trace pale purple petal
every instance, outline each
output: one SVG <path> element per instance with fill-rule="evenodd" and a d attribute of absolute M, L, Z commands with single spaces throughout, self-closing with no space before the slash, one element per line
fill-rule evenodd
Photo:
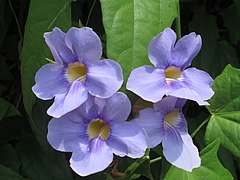
<path fill-rule="evenodd" d="M 210 104 L 202 99 L 202 98 L 197 92 L 191 89 L 182 83 L 181 82 L 177 82 L 176 85 L 177 87 L 174 91 L 174 88 L 176 87 L 172 86 L 172 90 L 166 95 L 168 95 L 184 99 L 187 99 L 195 101 L 200 105 L 208 105 Z"/>
<path fill-rule="evenodd" d="M 180 135 L 181 139 L 182 140 L 177 143 L 175 143 L 171 141 L 170 142 L 171 138 L 166 139 L 166 142 L 164 138 L 163 144 L 164 150 L 163 152 L 166 158 L 169 162 L 177 167 L 187 171 L 191 172 L 193 168 L 196 168 L 200 166 L 201 162 L 201 160 L 199 156 L 198 150 L 194 144 L 190 135 L 186 133 L 187 134 L 182 134 Z M 167 146 L 167 150 L 166 148 Z"/>
<path fill-rule="evenodd" d="M 78 174 L 81 176 L 86 176 L 103 170 L 109 166 L 113 159 L 113 154 L 109 147 L 106 144 L 106 142 L 102 141 L 97 138 L 91 141 L 88 147 L 89 148 L 87 152 L 83 153 L 82 151 L 74 151 L 70 160 L 70 165 L 73 170 Z"/>
<path fill-rule="evenodd" d="M 36 74 L 35 79 L 36 83 L 32 88 L 32 90 L 38 98 L 45 100 L 51 99 L 57 94 L 63 93 L 67 90 L 70 85 L 65 79 L 64 74 L 64 70 L 62 65 L 56 64 L 47 64 L 43 66 L 42 66 Z"/>
<path fill-rule="evenodd" d="M 107 60 L 100 60 L 88 67 L 87 78 L 85 84 L 90 94 L 97 97 L 103 98 L 107 98 L 111 96 L 118 91 L 121 86 L 123 82 L 122 70 L 121 69 L 120 65 L 114 61 L 105 59 Z"/>
<path fill-rule="evenodd" d="M 81 148 L 83 145 L 88 143 L 87 128 L 85 124 L 82 123 L 84 122 L 78 121 L 79 122 L 74 122 L 66 115 L 65 115 L 58 119 L 54 118 L 49 122 L 48 127 L 48 132 L 47 137 L 48 141 L 54 149 L 61 151 L 68 152 L 72 152 Z"/>
<path fill-rule="evenodd" d="M 118 156 L 123 157 L 127 155 L 128 153 L 128 148 L 126 144 L 117 137 L 111 136 L 110 135 L 106 142 L 107 144 L 111 149 L 114 154 Z"/>
<path fill-rule="evenodd" d="M 163 149 L 163 153 L 167 161 L 168 161 L 172 164 L 176 161 L 177 161 L 181 154 L 183 150 L 183 140 L 181 138 L 180 134 L 174 127 L 170 125 L 165 132 L 165 134 L 162 143 Z"/>
<path fill-rule="evenodd" d="M 132 71 L 128 79 L 128 81 L 126 85 L 127 89 L 133 92 L 138 95 L 145 100 L 153 102 L 156 102 L 162 99 L 163 96 L 167 93 L 168 93 L 168 89 L 166 87 L 166 82 L 164 72 L 164 70 L 155 68 L 151 66 L 143 66 L 138 68 L 137 68 Z"/>
<path fill-rule="evenodd" d="M 153 65 L 159 68 L 165 69 L 166 68 L 171 65 L 172 57 L 171 51 L 175 44 L 176 40 L 176 36 L 175 32 L 171 29 L 170 28 L 166 28 L 164 31 L 154 38 L 151 41 L 148 48 L 148 56 Z"/>
<path fill-rule="evenodd" d="M 99 107 L 103 105 L 105 106 L 101 108 L 100 117 L 106 121 L 111 122 L 109 121 L 114 121 L 114 123 L 125 121 L 128 117 L 131 111 L 131 103 L 127 96 L 123 93 L 119 92 L 117 93 L 116 93 L 112 96 L 110 98 L 104 99 L 99 98 L 95 98 L 95 102 L 98 106 Z"/>
<path fill-rule="evenodd" d="M 70 88 L 67 93 L 63 94 L 59 94 L 55 96 L 54 102 L 50 108 L 48 109 L 47 113 L 52 116 L 58 118 L 67 113 L 77 108 L 78 107 L 87 100 L 88 96 L 88 93 L 86 89 L 82 83 L 78 80 L 75 80 L 72 84 Z"/>
<path fill-rule="evenodd" d="M 164 114 L 171 112 L 174 108 L 181 109 L 182 109 L 185 103 L 186 103 L 186 99 L 182 99 L 170 96 L 167 96 L 165 97 L 159 101 L 154 104 L 153 106 L 155 110 Z"/>
<path fill-rule="evenodd" d="M 122 142 L 127 146 L 127 152 L 122 152 L 124 153 L 126 153 L 126 155 L 132 158 L 138 158 L 143 156 L 147 147 L 147 137 L 145 133 L 136 123 L 132 122 L 124 122 L 126 123 L 121 123 L 109 125 L 111 126 L 111 136 L 118 139 Z M 107 142 L 109 147 L 113 149 L 116 149 L 116 151 L 113 150 L 113 152 L 118 156 L 117 151 L 119 151 L 119 147 L 114 146 L 114 144 L 111 144 Z M 118 154 L 122 157 L 122 153 Z"/>
<path fill-rule="evenodd" d="M 184 79 L 183 81 L 188 88 L 189 86 L 189 89 L 193 90 L 198 93 L 198 94 L 203 100 L 207 100 L 211 98 L 212 97 L 214 93 L 211 87 L 213 83 L 213 80 L 209 74 L 201 70 L 199 70 L 195 68 L 189 68 L 185 70 L 182 72 Z"/>
<path fill-rule="evenodd" d="M 156 146 L 161 143 L 162 140 L 164 135 L 164 115 L 160 113 L 155 111 L 154 109 L 149 108 L 142 110 L 139 113 L 139 118 L 137 118 L 131 121 L 131 122 L 135 122 L 138 125 L 145 130 L 148 136 L 148 147 L 151 148 Z"/>
<path fill-rule="evenodd" d="M 47 44 L 51 51 L 55 61 L 58 63 L 62 64 L 64 62 L 73 62 L 75 59 L 70 49 L 66 46 L 65 41 L 65 33 L 63 32 L 58 28 L 54 28 L 52 32 L 50 32 L 44 33 L 44 37 Z"/>
<path fill-rule="evenodd" d="M 79 28 L 72 27 L 66 34 L 66 36 L 65 41 L 67 45 L 73 52 L 77 57 L 78 58 L 77 60 L 82 63 L 86 65 L 87 65 L 90 60 L 91 62 L 99 60 L 101 57 L 102 51 L 101 42 L 99 38 L 95 32 L 90 28 L 87 27 Z"/>
<path fill-rule="evenodd" d="M 177 42 L 172 52 L 173 64 L 174 65 L 181 68 L 182 70 L 191 65 L 191 63 L 193 59 L 199 52 L 201 48 L 202 44 L 202 40 L 200 36 L 201 35 L 196 35 L 195 33 L 191 33 L 183 37 L 178 41 Z"/>

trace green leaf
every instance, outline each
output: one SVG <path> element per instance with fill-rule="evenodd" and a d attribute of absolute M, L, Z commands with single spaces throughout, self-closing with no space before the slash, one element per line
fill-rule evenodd
<path fill-rule="evenodd" d="M 25 28 L 23 46 L 21 54 L 21 76 L 22 86 L 24 105 L 27 112 L 31 117 L 32 106 L 35 100 L 35 96 L 33 94 L 31 89 L 34 84 L 34 77 L 36 72 L 42 65 L 47 63 L 46 58 L 51 57 L 50 52 L 44 41 L 43 36 L 44 32 L 51 31 L 56 26 L 60 27 L 61 29 L 66 30 L 71 27 L 71 14 L 70 12 L 71 8 L 70 4 L 72 0 L 40 0 L 31 0 L 30 7 L 26 24 Z"/>
<path fill-rule="evenodd" d="M 195 66 L 208 72 L 211 76 L 215 77 L 217 75 L 211 71 L 215 71 L 215 69 L 218 69 L 218 63 L 215 62 L 215 51 L 217 40 L 219 37 L 218 30 L 214 16 L 209 15 L 206 11 L 204 6 L 201 6 L 201 7 L 195 10 L 194 13 L 193 18 L 189 25 L 190 26 L 190 30 L 196 32 L 196 33 L 201 35 L 202 39 L 202 48 L 200 52 L 193 62 L 193 66 Z"/>
<path fill-rule="evenodd" d="M 219 147 L 219 140 L 216 140 L 210 144 L 200 152 L 201 161 L 201 165 L 199 168 L 195 168 L 192 172 L 188 172 L 180 169 L 176 167 L 172 166 L 171 167 L 164 178 L 164 180 L 170 180 L 174 179 L 183 180 L 195 180 L 208 179 L 212 179 L 217 180 L 215 179 L 228 180 L 233 179 L 229 171 L 224 168 L 219 161 L 217 156 L 217 152 Z"/>
<path fill-rule="evenodd" d="M 9 102 L 2 99 L 0 99 L 0 123 L 2 119 L 5 118 L 13 116 L 21 116 L 20 112 L 11 104 Z"/>
<path fill-rule="evenodd" d="M 212 115 L 207 127 L 206 134 L 205 138 L 207 142 L 210 142 L 217 138 L 220 138 L 221 144 L 222 146 L 232 152 L 235 156 L 240 157 L 240 140 L 239 136 L 240 128 L 240 96 L 239 92 L 240 86 L 240 69 L 233 68 L 231 65 L 228 65 L 223 72 L 223 73 L 216 78 L 213 85 L 213 89 L 215 92 L 214 96 L 209 101 L 210 105 L 208 108 Z"/>
<path fill-rule="evenodd" d="M 0 165 L 0 175 L 1 179 L 8 180 L 25 180 L 25 178 L 24 178 L 20 175 L 18 174 L 14 171 L 6 167 L 1 164 Z"/>
<path fill-rule="evenodd" d="M 153 179 L 153 178 L 150 172 L 150 161 L 149 156 L 145 156 L 141 158 L 136 160 L 136 161 L 129 166 L 125 172 L 125 174 L 124 176 L 119 179 L 121 180 L 132 180 L 137 179 L 142 175 L 149 178 L 149 179 Z"/>
<path fill-rule="evenodd" d="M 236 7 L 236 5 L 233 5 L 222 11 L 221 14 L 224 21 L 224 25 L 228 28 L 230 35 L 231 41 L 236 44 L 237 44 L 237 41 L 240 40 L 240 12 L 239 14 L 240 6 L 240 0 L 239 2 L 239 11 Z"/>
<path fill-rule="evenodd" d="M 103 16 L 103 22 L 106 34 L 107 46 L 107 52 L 108 58 L 114 59 L 120 63 L 123 69 L 123 74 L 126 83 L 127 78 L 132 70 L 145 64 L 150 64 L 150 61 L 148 59 L 148 45 L 151 39 L 162 31 L 167 27 L 171 26 L 173 21 L 177 16 L 177 12 L 178 0 L 171 0 L 167 1 L 163 0 L 151 0 L 150 2 L 145 0 L 123 0 L 119 1 L 107 0 L 101 0 L 101 4 Z"/>
<path fill-rule="evenodd" d="M 16 152 L 14 148 L 9 144 L 5 144 L 0 146 L 0 155 L 1 153 L 0 160 L 0 164 L 1 164 L 17 172 L 19 171 L 20 163 L 20 161 Z"/>
<path fill-rule="evenodd" d="M 33 180 L 37 179 L 38 180 L 71 180 L 72 176 L 69 170 L 69 166 L 66 162 L 63 166 L 63 162 L 65 161 L 64 156 L 59 152 L 51 152 L 45 153 L 34 138 L 30 136 L 27 138 L 22 140 L 19 145 L 18 147 L 20 155 L 21 162 L 22 168 L 21 166 L 22 171 L 26 174 L 26 176 Z"/>

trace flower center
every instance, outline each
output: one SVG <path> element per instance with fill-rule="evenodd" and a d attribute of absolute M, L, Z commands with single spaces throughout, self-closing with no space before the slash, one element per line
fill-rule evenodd
<path fill-rule="evenodd" d="M 172 109 L 174 110 L 164 116 L 164 129 L 167 129 L 168 126 L 171 125 L 175 127 L 177 127 L 177 124 L 181 121 L 181 117 L 178 109 L 174 108 L 176 109 Z"/>
<path fill-rule="evenodd" d="M 110 129 L 109 125 L 102 120 L 103 119 L 98 118 L 93 120 L 88 124 L 88 134 L 91 139 L 100 136 L 100 137 L 103 141 L 107 140 L 108 137 L 110 133 Z"/>
<path fill-rule="evenodd" d="M 68 68 L 67 69 L 67 76 L 70 83 L 74 82 L 76 79 L 80 78 L 81 83 L 82 82 L 85 82 L 86 78 L 87 68 L 86 66 L 78 62 L 74 62 L 76 63 L 69 64 Z"/>
<path fill-rule="evenodd" d="M 181 78 L 181 70 L 178 68 L 174 66 L 170 66 L 166 69 L 165 70 L 164 74 L 165 74 L 166 81 L 168 84 L 173 80 L 180 80 Z"/>

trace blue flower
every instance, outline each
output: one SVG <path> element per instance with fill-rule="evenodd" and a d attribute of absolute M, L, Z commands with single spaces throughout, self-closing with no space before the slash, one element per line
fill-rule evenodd
<path fill-rule="evenodd" d="M 162 142 L 163 149 L 163 153 L 167 161 L 179 168 L 186 170 L 191 172 L 193 168 L 199 167 L 201 162 L 199 155 L 198 150 L 193 143 L 191 136 L 188 133 L 187 127 L 187 123 L 184 116 L 182 112 L 182 108 L 185 104 L 186 100 L 173 97 L 165 97 L 160 101 L 154 104 L 154 109 L 150 108 L 145 109 L 140 111 L 139 118 L 132 120 L 144 129 L 148 135 L 148 147 L 152 148 L 156 146 Z"/>
<path fill-rule="evenodd" d="M 113 161 L 113 154 L 123 157 L 126 156 L 133 158 L 138 158 L 144 155 L 144 153 L 147 147 L 147 137 L 145 132 L 134 122 L 125 121 L 129 115 L 131 110 L 131 105 L 129 100 L 125 94 L 121 93 L 115 93 L 112 97 L 104 99 L 90 96 L 85 103 L 76 109 L 59 118 L 54 118 L 49 122 L 47 138 L 52 147 L 57 150 L 67 152 L 72 152 L 72 156 L 70 162 L 72 169 L 81 176 L 84 176 L 104 170 Z"/>
<path fill-rule="evenodd" d="M 206 72 L 199 70 L 195 68 L 186 68 L 190 66 L 193 59 L 198 53 L 200 51 L 202 43 L 200 36 L 195 34 L 196 33 L 191 33 L 183 37 L 175 44 L 176 40 L 176 34 L 170 28 L 166 28 L 163 32 L 151 40 L 148 50 L 149 55 L 148 56 L 151 62 L 155 66 L 144 66 L 134 69 L 131 73 L 127 83 L 127 89 L 135 93 L 144 99 L 148 101 L 154 102 L 161 100 L 164 95 L 168 95 L 176 97 L 185 99 L 189 99 L 195 101 L 200 105 L 209 105 L 206 101 L 212 97 L 214 93 L 211 88 L 213 80 Z"/>
<path fill-rule="evenodd" d="M 77 28 L 73 27 L 66 33 L 62 32 L 59 28 L 55 28 L 52 32 L 45 33 L 44 36 L 45 40 L 51 51 L 56 63 L 43 65 L 40 70 L 36 74 L 35 79 L 36 83 L 32 89 L 38 98 L 45 100 L 51 99 L 55 97 L 53 105 L 48 109 L 47 113 L 52 116 L 57 118 L 77 108 L 88 99 L 89 94 L 102 98 L 107 98 L 113 95 L 121 86 L 123 82 L 122 71 L 119 64 L 111 60 L 106 59 L 100 60 L 102 52 L 101 42 L 97 34 L 92 31 L 92 29 L 86 27 L 82 28 Z"/>

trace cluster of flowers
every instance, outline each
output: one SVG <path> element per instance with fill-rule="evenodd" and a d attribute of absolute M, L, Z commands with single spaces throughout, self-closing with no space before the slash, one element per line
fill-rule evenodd
<path fill-rule="evenodd" d="M 201 48 L 201 37 L 193 32 L 185 36 L 176 43 L 176 34 L 169 27 L 150 41 L 148 52 L 150 61 L 155 66 L 142 66 L 132 71 L 127 83 L 127 88 L 144 99 L 154 103 L 153 108 L 147 108 L 139 112 L 139 116 L 135 119 L 126 121 L 131 111 L 131 103 L 125 94 L 118 91 L 123 82 L 122 70 L 118 63 L 109 59 L 100 60 L 102 52 L 101 42 L 98 36 L 89 27 L 77 28 L 73 27 L 66 34 L 57 28 L 44 34 L 45 40 L 51 51 L 56 62 L 42 66 L 35 76 L 36 83 L 32 89 L 38 98 L 45 100 L 54 99 L 53 103 L 46 113 L 54 117 L 49 123 L 47 139 L 53 148 L 60 151 L 71 152 L 70 165 L 73 170 L 80 175 L 84 176 L 104 170 L 113 161 L 113 154 L 123 157 L 139 158 L 144 155 L 146 148 L 153 148 L 162 142 L 164 156 L 169 162 L 178 167 L 188 171 L 200 166 L 200 159 L 197 148 L 195 147 L 187 129 L 187 123 L 182 112 L 186 99 L 194 100 L 200 105 L 207 105 L 207 101 L 213 94 L 212 87 L 213 80 L 208 74 L 195 68 L 187 68 Z"/>

